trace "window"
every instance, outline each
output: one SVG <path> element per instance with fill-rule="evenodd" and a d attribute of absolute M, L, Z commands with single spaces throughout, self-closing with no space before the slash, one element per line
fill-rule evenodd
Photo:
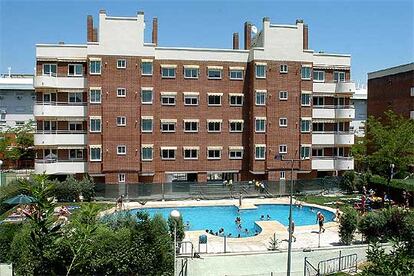
<path fill-rule="evenodd" d="M 118 69 L 122 69 L 126 68 L 126 60 L 124 59 L 118 59 L 117 62 L 117 67 Z"/>
<path fill-rule="evenodd" d="M 125 173 L 119 173 L 118 176 L 118 183 L 125 183 L 126 181 L 126 177 Z"/>
<path fill-rule="evenodd" d="M 301 130 L 302 134 L 304 132 L 310 132 L 311 119 L 307 119 L 303 118 L 301 120 Z"/>
<path fill-rule="evenodd" d="M 141 74 L 144 76 L 151 76 L 153 73 L 153 65 L 152 61 L 144 61 L 144 59 L 141 63 Z"/>
<path fill-rule="evenodd" d="M 312 128 L 313 131 L 324 131 L 324 123 L 313 123 Z"/>
<path fill-rule="evenodd" d="M 126 97 L 126 89 L 124 88 L 117 88 L 117 97 Z"/>
<path fill-rule="evenodd" d="M 266 118 L 260 118 L 256 117 L 255 120 L 255 131 L 257 132 L 261 132 L 261 133 L 266 131 Z"/>
<path fill-rule="evenodd" d="M 82 103 L 83 101 L 83 93 L 81 92 L 72 92 L 68 93 L 68 101 L 71 103 Z"/>
<path fill-rule="evenodd" d="M 266 65 L 264 64 L 256 64 L 255 67 L 255 74 L 256 78 L 266 78 Z"/>
<path fill-rule="evenodd" d="M 324 150 L 323 148 L 320 148 L 316 149 L 312 149 L 312 156 L 324 156 Z"/>
<path fill-rule="evenodd" d="M 55 64 L 43 64 L 43 75 L 51 76 L 55 76 L 54 77 L 58 74 L 56 74 L 57 70 L 57 65 Z"/>
<path fill-rule="evenodd" d="M 265 158 L 266 146 L 264 145 L 255 145 L 255 159 L 258 160 L 264 160 Z"/>
<path fill-rule="evenodd" d="M 187 92 L 184 92 L 184 105 L 198 105 L 198 93 L 191 94 Z"/>
<path fill-rule="evenodd" d="M 161 132 L 175 132 L 175 130 L 176 122 L 168 120 L 161 120 Z"/>
<path fill-rule="evenodd" d="M 90 74 L 95 75 L 97 75 L 101 74 L 101 61 L 99 60 L 94 60 L 90 61 Z"/>
<path fill-rule="evenodd" d="M 232 69 L 230 68 L 229 76 L 231 80 L 243 80 L 243 69 Z"/>
<path fill-rule="evenodd" d="M 300 154 L 301 159 L 309 159 L 310 157 L 310 146 L 303 146 L 302 144 Z"/>
<path fill-rule="evenodd" d="M 120 155 L 126 155 L 126 146 L 124 145 L 118 145 L 117 148 L 117 154 Z"/>
<path fill-rule="evenodd" d="M 344 82 L 345 80 L 345 72 L 338 71 L 334 71 L 334 80 L 337 82 Z"/>
<path fill-rule="evenodd" d="M 323 106 L 324 104 L 324 97 L 313 97 L 313 105 L 316 106 Z"/>
<path fill-rule="evenodd" d="M 411 97 L 414 97 L 414 87 L 411 87 L 410 94 Z"/>
<path fill-rule="evenodd" d="M 90 92 L 90 103 L 92 103 L 96 104 L 101 103 L 101 90 L 99 89 L 91 89 Z"/>
<path fill-rule="evenodd" d="M 174 160 L 176 155 L 176 148 L 174 147 L 168 148 L 170 147 L 161 147 L 161 156 L 162 160 Z"/>
<path fill-rule="evenodd" d="M 23 121 L 15 121 L 15 125 L 18 126 L 22 126 L 26 123 Z"/>
<path fill-rule="evenodd" d="M 283 144 L 284 145 L 279 145 L 279 153 L 284 154 L 288 153 L 287 152 L 287 145 Z"/>
<path fill-rule="evenodd" d="M 229 147 L 229 159 L 242 159 L 243 157 L 243 147 Z"/>
<path fill-rule="evenodd" d="M 288 65 L 287 64 L 284 64 L 280 65 L 280 73 L 288 73 Z"/>
<path fill-rule="evenodd" d="M 208 120 L 207 125 L 208 123 L 208 132 L 221 132 L 221 120 Z"/>
<path fill-rule="evenodd" d="M 243 130 L 243 120 L 229 120 L 230 132 L 242 132 Z"/>
<path fill-rule="evenodd" d="M 214 160 L 221 159 L 221 147 L 208 147 L 207 154 L 207 158 L 211 160 L 212 159 Z"/>
<path fill-rule="evenodd" d="M 280 91 L 279 94 L 279 99 L 282 100 L 287 100 L 288 98 L 288 92 L 286 91 Z"/>
<path fill-rule="evenodd" d="M 176 95 L 174 94 L 165 94 L 161 93 L 161 104 L 164 105 L 175 105 L 176 103 Z"/>
<path fill-rule="evenodd" d="M 90 132 L 101 132 L 101 118 L 95 117 L 90 117 Z"/>
<path fill-rule="evenodd" d="M 337 98 L 334 98 L 334 105 L 337 106 L 344 106 L 345 104 L 345 98 L 341 97 Z"/>
<path fill-rule="evenodd" d="M 83 74 L 83 65 L 81 64 L 69 64 L 68 67 L 68 76 L 82 76 Z"/>
<path fill-rule="evenodd" d="M 313 80 L 316 82 L 324 82 L 325 80 L 325 72 L 323 71 L 313 71 Z"/>
<path fill-rule="evenodd" d="M 304 106 L 309 106 L 311 105 L 310 98 L 311 100 L 311 95 L 310 93 L 306 93 L 302 92 L 301 97 L 301 105 Z"/>
<path fill-rule="evenodd" d="M 279 126 L 282 127 L 287 127 L 287 118 L 280 118 L 279 121 Z"/>
<path fill-rule="evenodd" d="M 345 149 L 343 147 L 339 147 L 337 148 L 333 148 L 334 156 L 343 157 L 345 156 Z"/>
<path fill-rule="evenodd" d="M 197 79 L 199 75 L 199 68 L 193 67 L 184 67 L 184 78 L 191 79 Z"/>
<path fill-rule="evenodd" d="M 142 145 L 141 156 L 141 160 L 144 161 L 152 161 L 153 159 L 153 145 Z"/>
<path fill-rule="evenodd" d="M 83 130 L 83 126 L 82 122 L 69 122 L 69 125 L 68 130 L 73 131 L 81 131 Z"/>
<path fill-rule="evenodd" d="M 198 159 L 198 148 L 194 147 L 184 147 L 184 159 Z"/>
<path fill-rule="evenodd" d="M 286 176 L 285 171 L 280 171 L 280 180 L 285 180 L 286 178 Z"/>
<path fill-rule="evenodd" d="M 222 95 L 221 93 L 219 94 L 209 94 L 208 97 L 208 105 L 211 106 L 220 106 L 221 104 L 221 99 Z"/>
<path fill-rule="evenodd" d="M 243 104 L 243 94 L 230 94 L 229 97 L 229 105 L 232 106 L 242 106 Z"/>
<path fill-rule="evenodd" d="M 83 159 L 83 150 L 81 149 L 70 149 L 69 152 L 69 159 Z"/>
<path fill-rule="evenodd" d="M 126 117 L 124 116 L 118 116 L 116 119 L 117 126 L 126 126 Z"/>
<path fill-rule="evenodd" d="M 311 67 L 306 67 L 302 66 L 301 71 L 301 76 L 302 80 L 310 80 L 311 78 Z"/>
<path fill-rule="evenodd" d="M 142 88 L 141 93 L 141 103 L 144 104 L 152 104 L 153 100 L 153 92 L 152 88 Z"/>
<path fill-rule="evenodd" d="M 162 67 L 161 70 L 162 78 L 175 78 L 176 74 L 176 70 L 175 67 Z"/>
<path fill-rule="evenodd" d="M 222 68 L 215 68 L 209 67 L 207 71 L 208 79 L 220 79 L 222 78 L 221 74 L 222 76 Z"/>
<path fill-rule="evenodd" d="M 95 145 L 91 145 L 90 148 L 90 161 L 101 161 L 101 146 Z"/>
<path fill-rule="evenodd" d="M 336 122 L 338 123 L 334 124 L 334 131 L 341 132 L 343 132 L 345 129 L 345 123 L 343 122 Z"/>
<path fill-rule="evenodd" d="M 258 105 L 265 105 L 266 103 L 266 95 L 267 93 L 263 91 L 256 91 L 255 96 L 255 104 Z"/>
<path fill-rule="evenodd" d="M 153 117 L 142 117 L 141 120 L 141 131 L 144 132 L 152 132 L 153 128 Z"/>
<path fill-rule="evenodd" d="M 194 121 L 188 120 L 184 120 L 184 132 L 198 132 L 198 120 L 192 120 Z"/>

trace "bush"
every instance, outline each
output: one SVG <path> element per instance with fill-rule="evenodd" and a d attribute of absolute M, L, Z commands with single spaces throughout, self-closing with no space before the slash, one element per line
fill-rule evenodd
<path fill-rule="evenodd" d="M 363 216 L 359 222 L 358 227 L 359 231 L 364 235 L 368 242 L 378 241 L 383 239 L 384 229 L 386 222 L 384 219 L 384 216 L 380 215 L 380 213 L 373 212 L 369 212 L 367 215 Z"/>
<path fill-rule="evenodd" d="M 70 202 L 79 201 L 79 197 L 82 193 L 85 201 L 90 201 L 94 196 L 94 183 L 92 179 L 88 177 L 84 177 L 81 181 L 77 181 L 73 176 L 69 176 L 66 180 L 62 182 L 56 181 L 55 186 L 54 194 L 58 201 L 63 201 Z"/>
<path fill-rule="evenodd" d="M 0 224 L 0 263 L 8 263 L 9 261 L 11 245 L 14 237 L 17 234 L 21 227 L 22 226 L 18 224 L 6 223 L 2 223 L 4 224 Z"/>
<path fill-rule="evenodd" d="M 356 179 L 355 172 L 353 171 L 346 171 L 343 175 L 340 181 L 340 188 L 350 193 L 354 192 L 356 189 Z"/>
<path fill-rule="evenodd" d="M 339 233 L 340 241 L 344 244 L 348 245 L 352 242 L 354 234 L 357 228 L 358 222 L 358 215 L 356 211 L 352 208 L 348 207 L 342 214 L 340 218 Z"/>

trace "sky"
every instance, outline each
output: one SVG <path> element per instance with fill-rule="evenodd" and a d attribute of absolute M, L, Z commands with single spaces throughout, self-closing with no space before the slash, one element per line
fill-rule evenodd
<path fill-rule="evenodd" d="M 6 73 L 8 67 L 12 67 L 12 73 L 33 73 L 35 62 L 35 43 L 56 43 L 60 41 L 70 44 L 86 44 L 86 15 L 93 15 L 96 25 L 99 10 L 104 8 L 109 16 L 135 16 L 137 11 L 144 11 L 147 25 L 145 36 L 147 43 L 151 40 L 152 17 L 157 16 L 159 25 L 158 38 L 159 46 L 166 46 L 232 48 L 232 32 L 239 32 L 241 48 L 243 45 L 243 23 L 248 20 L 261 29 L 263 17 L 270 17 L 272 24 L 295 24 L 296 19 L 303 19 L 309 26 L 309 48 L 319 52 L 352 54 L 351 78 L 358 83 L 366 83 L 367 73 L 393 66 L 414 62 L 414 0 L 363 0 L 359 1 L 355 0 L 262 1 L 235 0 L 227 1 L 210 0 L 178 1 L 171 1 L 150 0 L 146 1 L 114 0 L 110 1 L 82 0 L 70 1 L 66 0 L 0 0 L 0 73 Z"/>

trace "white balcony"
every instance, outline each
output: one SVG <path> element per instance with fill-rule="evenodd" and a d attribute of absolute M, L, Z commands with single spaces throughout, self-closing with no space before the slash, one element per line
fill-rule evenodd
<path fill-rule="evenodd" d="M 354 159 L 351 157 L 338 157 L 330 156 L 318 157 L 314 156 L 316 157 L 312 157 L 312 168 L 313 170 L 324 171 L 334 171 L 353 170 L 354 168 Z"/>
<path fill-rule="evenodd" d="M 322 132 L 312 132 L 312 145 L 353 145 L 354 143 L 354 134 L 349 132 L 333 132 L 326 131 Z"/>
<path fill-rule="evenodd" d="M 86 132 L 59 131 L 55 133 L 40 132 L 34 133 L 34 145 L 37 146 L 75 146 L 83 146 L 87 144 L 87 136 Z"/>
<path fill-rule="evenodd" d="M 35 165 L 35 173 L 38 174 L 42 174 L 42 173 L 54 175 L 52 174 L 70 174 L 83 173 L 87 172 L 87 162 L 82 160 L 78 161 L 77 160 L 69 161 L 71 160 L 65 161 L 61 161 L 41 160 L 36 160 Z"/>
<path fill-rule="evenodd" d="M 315 94 L 320 93 L 326 94 L 330 93 L 335 94 L 354 94 L 356 90 L 354 82 L 314 82 L 313 85 L 313 91 Z"/>
<path fill-rule="evenodd" d="M 75 104 L 61 103 L 52 102 L 50 103 L 39 102 L 34 105 L 33 113 L 35 117 L 87 117 L 87 108 L 86 103 L 73 105 Z"/>
<path fill-rule="evenodd" d="M 34 87 L 37 88 L 60 88 L 65 89 L 63 88 L 72 89 L 84 89 L 86 86 L 86 78 L 82 77 L 66 77 L 44 76 L 35 76 L 34 81 Z"/>
<path fill-rule="evenodd" d="M 354 107 L 349 105 L 347 106 L 331 106 L 326 105 L 324 106 L 314 106 L 312 112 L 312 117 L 315 119 L 345 119 L 350 120 L 354 119 L 355 115 L 355 111 Z"/>

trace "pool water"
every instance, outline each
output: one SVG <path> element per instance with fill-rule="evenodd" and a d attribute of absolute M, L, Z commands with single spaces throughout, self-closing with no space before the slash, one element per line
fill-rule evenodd
<path fill-rule="evenodd" d="M 221 228 L 225 229 L 223 235 L 234 237 L 242 237 L 253 236 L 261 231 L 260 227 L 254 221 L 260 221 L 263 214 L 266 221 L 269 214 L 271 220 L 276 220 L 286 226 L 288 225 L 289 205 L 279 204 L 263 204 L 257 205 L 257 209 L 238 210 L 237 206 L 219 206 L 166 208 L 151 208 L 135 209 L 130 211 L 131 214 L 136 214 L 139 210 L 148 212 L 152 218 L 155 214 L 160 214 L 167 220 L 171 211 L 175 209 L 180 212 L 187 230 L 210 230 L 214 233 L 218 232 Z M 295 226 L 316 225 L 316 214 L 319 210 L 325 217 L 325 222 L 333 221 L 335 215 L 331 212 L 326 210 L 304 206 L 301 208 L 294 206 L 292 210 Z M 235 221 L 238 216 L 241 218 L 241 230 L 238 226 Z"/>

